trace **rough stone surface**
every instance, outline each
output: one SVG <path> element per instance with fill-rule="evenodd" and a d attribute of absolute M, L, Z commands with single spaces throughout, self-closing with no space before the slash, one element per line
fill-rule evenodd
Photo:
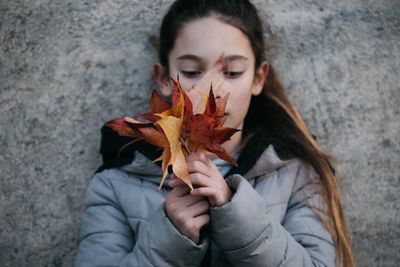
<path fill-rule="evenodd" d="M 147 39 L 157 33 L 161 17 L 172 0 L 141 1 L 137 0 L 0 0 L 0 266 L 72 266 L 77 245 L 80 216 L 83 210 L 84 191 L 91 176 L 101 160 L 98 151 L 100 137 L 99 128 L 105 121 L 118 116 L 145 111 L 149 91 L 154 86 L 150 72 L 157 55 Z M 262 0 L 255 1 L 269 23 L 266 33 L 271 59 L 282 76 L 291 97 L 322 145 L 336 156 L 346 177 L 341 183 L 346 210 L 354 238 L 354 254 L 358 266 L 396 266 L 400 260 L 400 196 L 399 192 L 400 166 L 400 2 L 395 0 L 299 0 Z"/>

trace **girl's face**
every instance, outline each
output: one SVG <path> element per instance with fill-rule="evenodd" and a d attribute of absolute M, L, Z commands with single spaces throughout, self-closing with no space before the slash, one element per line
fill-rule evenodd
<path fill-rule="evenodd" d="M 255 70 L 255 58 L 249 40 L 240 30 L 213 17 L 198 19 L 188 23 L 180 30 L 172 50 L 169 55 L 169 75 L 163 75 L 161 66 L 157 64 L 154 69 L 155 73 L 155 77 L 163 94 L 168 95 L 171 93 L 167 76 L 174 78 L 179 74 L 179 78 L 181 85 L 184 90 L 188 90 L 197 84 L 201 79 L 223 55 L 224 59 L 224 63 L 220 68 L 219 73 L 224 81 L 218 89 L 214 89 L 214 93 L 215 97 L 223 97 L 228 93 L 230 94 L 226 108 L 226 112 L 227 118 L 224 126 L 233 128 L 242 129 L 244 120 L 249 107 L 251 96 L 260 94 L 267 74 L 268 68 L 267 63 L 263 63 L 259 69 Z M 192 98 L 200 94 L 188 94 Z M 193 103 L 196 99 L 191 99 Z"/>

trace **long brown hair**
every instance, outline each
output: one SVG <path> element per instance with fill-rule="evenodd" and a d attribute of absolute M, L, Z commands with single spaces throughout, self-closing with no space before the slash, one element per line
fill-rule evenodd
<path fill-rule="evenodd" d="M 331 234 L 335 244 L 337 266 L 354 266 L 350 243 L 350 237 L 344 214 L 340 191 L 337 182 L 334 167 L 334 159 L 321 148 L 293 104 L 290 100 L 282 83 L 271 64 L 269 73 L 262 92 L 259 96 L 252 97 L 250 107 L 245 119 L 244 126 L 245 131 L 259 126 L 267 128 L 270 139 L 280 157 L 286 159 L 296 157 L 302 159 L 310 164 L 319 175 L 325 189 L 321 195 L 327 207 L 328 215 L 319 214 Z M 212 15 L 242 31 L 250 41 L 255 57 L 256 70 L 264 61 L 268 61 L 265 54 L 265 47 L 262 24 L 256 8 L 249 0 L 177 0 L 172 5 L 163 19 L 160 31 L 159 48 L 159 56 L 160 62 L 168 71 L 168 56 L 174 45 L 175 40 L 180 30 L 184 24 L 196 19 L 207 17 Z"/>

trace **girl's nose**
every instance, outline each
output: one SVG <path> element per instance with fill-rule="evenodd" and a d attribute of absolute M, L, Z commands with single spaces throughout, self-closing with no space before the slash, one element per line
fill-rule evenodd
<path fill-rule="evenodd" d="M 226 83 L 224 81 L 223 74 L 221 74 L 221 78 L 213 84 L 213 93 L 215 98 L 217 99 L 225 97 L 225 96 L 227 92 Z"/>

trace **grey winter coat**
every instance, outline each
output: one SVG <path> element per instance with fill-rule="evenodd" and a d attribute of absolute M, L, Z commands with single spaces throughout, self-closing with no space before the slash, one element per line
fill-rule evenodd
<path fill-rule="evenodd" d="M 209 211 L 211 219 L 210 234 L 204 237 L 198 245 L 194 243 L 176 229 L 165 213 L 164 200 L 170 189 L 167 185 L 157 192 L 161 174 L 160 167 L 136 151 L 135 158 L 131 164 L 118 169 L 109 169 L 95 175 L 88 186 L 86 196 L 86 209 L 82 218 L 79 247 L 76 258 L 76 266 L 199 266 L 208 248 L 211 248 L 211 266 L 335 266 L 335 250 L 331 236 L 316 214 L 315 209 L 322 211 L 324 207 L 318 194 L 322 189 L 320 181 L 314 170 L 302 161 L 297 159 L 283 161 L 277 155 L 271 144 L 264 152 L 253 167 L 245 176 L 233 175 L 226 179 L 235 192 L 231 201 L 220 207 L 211 207 Z"/>

